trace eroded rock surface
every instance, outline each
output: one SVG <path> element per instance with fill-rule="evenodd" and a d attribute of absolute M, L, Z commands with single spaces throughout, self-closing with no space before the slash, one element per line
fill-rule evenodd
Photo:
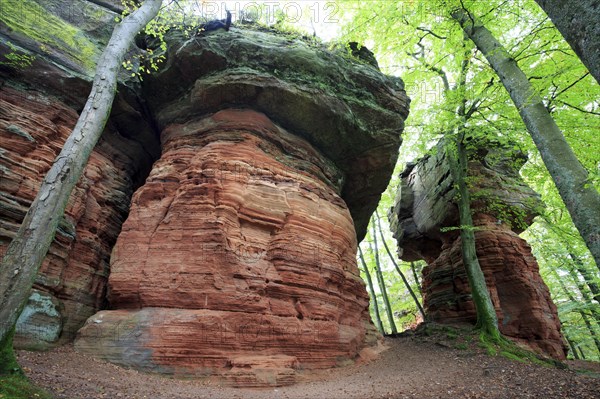
<path fill-rule="evenodd" d="M 53 243 L 36 279 L 35 287 L 49 294 L 60 303 L 63 341 L 72 339 L 79 328 L 88 317 L 104 306 L 111 251 L 128 211 L 131 196 L 152 160 L 142 144 L 122 135 L 111 125 L 92 154 L 84 173 L 73 192 Z M 16 232 L 42 180 L 77 120 L 77 112 L 57 98 L 35 90 L 2 87 L 0 93 L 0 253 L 4 253 L 6 247 Z M 34 325 L 41 320 L 34 318 L 19 327 L 19 331 L 44 330 L 44 325 Z M 32 343 L 17 333 L 16 342 L 25 346 L 38 345 L 32 335 Z"/>
<path fill-rule="evenodd" d="M 179 375 L 219 375 L 235 386 L 285 385 L 295 381 L 298 369 L 328 368 L 351 363 L 378 341 L 368 313 L 368 298 L 355 261 L 356 247 L 394 167 L 408 103 L 401 80 L 387 77 L 371 66 L 310 44 L 271 33 L 231 28 L 230 32 L 217 32 L 187 40 L 175 32 L 168 37 L 167 63 L 161 71 L 145 80 L 144 93 L 161 133 L 162 156 L 155 164 L 145 184 L 134 194 L 130 213 L 112 253 L 108 297 L 111 309 L 92 316 L 78 334 L 76 349 L 136 368 Z"/>
<path fill-rule="evenodd" d="M 477 253 L 498 316 L 500 329 L 503 334 L 555 358 L 565 359 L 566 347 L 561 333 L 557 310 L 539 273 L 539 268 L 528 244 L 517 235 L 530 224 L 539 204 L 538 196 L 519 179 L 518 171 L 525 161 L 524 155 L 496 143 L 486 143 L 470 154 L 469 169 L 472 185 L 471 191 Z M 458 211 L 453 202 L 453 182 L 443 148 L 440 144 L 437 153 L 408 166 L 403 174 L 395 205 L 389 215 L 402 259 L 409 261 L 424 259 L 428 264 L 423 273 L 424 306 L 431 319 L 441 322 L 475 322 L 476 315 L 462 261 L 460 235 L 456 230 L 443 231 L 444 228 L 458 225 Z"/>
<path fill-rule="evenodd" d="M 89 92 L 96 62 L 111 33 L 117 8 L 107 6 L 118 3 L 112 0 L 98 1 L 73 0 L 68 2 L 52 0 L 26 0 L 17 2 L 4 2 L 0 8 L 0 256 L 16 233 L 43 179 L 74 125 Z M 158 158 L 160 151 L 157 135 L 129 83 L 121 79 L 112 114 L 102 137 L 92 154 L 84 173 L 73 192 L 53 243 L 37 277 L 27 312 L 32 317 L 21 317 L 14 343 L 20 346 L 42 348 L 70 340 L 88 317 L 105 306 L 110 254 L 128 210 L 131 196 L 147 175 L 153 161 Z M 54 304 L 58 315 L 43 317 L 39 311 L 39 295 Z"/>
<path fill-rule="evenodd" d="M 132 310 L 102 312 L 94 316 L 78 337 L 77 348 L 119 363 L 167 373 L 201 374 L 222 373 L 233 383 L 242 385 L 285 384 L 294 381 L 295 369 L 333 367 L 354 359 L 365 346 L 374 344 L 375 333 L 368 316 L 368 298 L 355 262 L 356 234 L 348 208 L 331 182 L 339 180 L 340 171 L 300 137 L 292 135 L 259 113 L 247 110 L 229 109 L 184 125 L 172 124 L 163 131 L 163 155 L 155 165 L 146 183 L 134 196 L 130 215 L 124 226 L 112 256 L 109 299 L 112 308 Z M 115 339 L 114 332 L 122 325 L 136 325 L 126 340 Z"/>
<path fill-rule="evenodd" d="M 17 341 L 26 346 L 48 346 L 70 339 L 85 319 L 100 309 L 82 330 L 77 347 L 122 364 L 166 373 L 196 375 L 219 374 L 235 385 L 261 386 L 293 383 L 297 369 L 347 365 L 378 340 L 368 315 L 368 299 L 354 260 L 356 241 L 364 236 L 369 217 L 392 173 L 409 104 L 401 79 L 384 76 L 377 69 L 342 52 L 267 31 L 232 29 L 228 32 L 215 32 L 191 38 L 172 31 L 168 36 L 167 60 L 159 72 L 145 78 L 142 85 L 125 70 L 120 76 L 118 93 L 107 127 L 69 201 L 66 214 L 39 275 L 27 314 L 21 321 Z M 15 234 L 42 179 L 73 126 L 88 94 L 95 65 L 121 7 L 113 0 L 28 0 L 7 3 L 0 14 L 0 215 L 0 252 Z M 14 64 L 9 54 L 30 57 Z M 148 179 L 129 202 L 157 159 Z M 30 333 L 43 330 L 45 335 L 36 337 Z"/>

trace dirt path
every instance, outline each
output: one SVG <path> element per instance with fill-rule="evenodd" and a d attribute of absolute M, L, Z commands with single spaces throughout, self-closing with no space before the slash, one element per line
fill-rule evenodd
<path fill-rule="evenodd" d="M 238 389 L 218 386 L 216 381 L 182 380 L 170 379 L 126 369 L 77 353 L 69 345 L 47 353 L 18 352 L 19 361 L 33 382 L 49 391 L 58 398 L 144 398 L 153 399 L 216 398 L 238 399 L 271 398 L 326 398 L 330 399 L 367 398 L 453 398 L 493 398 L 497 399 L 516 398 L 540 398 L 549 399 L 570 398 L 585 399 L 600 398 L 600 366 L 594 376 L 582 375 L 569 370 L 562 370 L 518 363 L 501 357 L 490 357 L 473 348 L 464 350 L 454 349 L 413 336 L 386 340 L 389 349 L 376 360 L 367 365 L 349 367 L 321 372 L 316 376 L 307 377 L 308 381 L 293 386 L 265 389 Z"/>

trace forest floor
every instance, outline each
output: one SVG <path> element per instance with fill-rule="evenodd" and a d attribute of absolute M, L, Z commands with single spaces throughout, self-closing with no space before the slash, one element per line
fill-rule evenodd
<path fill-rule="evenodd" d="M 56 398 L 111 398 L 186 399 L 212 398 L 216 399 L 301 398 L 338 399 L 361 398 L 410 398 L 429 399 L 492 398 L 497 399 L 520 398 L 570 398 L 585 399 L 600 398 L 600 363 L 584 362 L 569 362 L 568 370 L 512 360 L 499 355 L 491 356 L 477 344 L 475 336 L 465 339 L 461 336 L 438 331 L 432 334 L 406 334 L 397 338 L 385 338 L 384 343 L 388 348 L 375 360 L 367 364 L 344 367 L 301 376 L 303 381 L 293 386 L 259 389 L 239 389 L 220 386 L 217 380 L 186 380 L 161 377 L 119 367 L 76 352 L 69 345 L 47 352 L 18 351 L 18 360 L 33 383 L 49 392 Z"/>

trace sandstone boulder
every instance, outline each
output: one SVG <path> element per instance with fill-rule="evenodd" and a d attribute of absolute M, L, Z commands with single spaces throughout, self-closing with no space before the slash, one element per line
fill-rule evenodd
<path fill-rule="evenodd" d="M 59 340 L 62 329 L 61 303 L 53 296 L 45 292 L 34 289 L 32 291 L 27 304 L 17 321 L 14 342 L 16 346 L 27 347 L 33 349 L 48 349 Z"/>

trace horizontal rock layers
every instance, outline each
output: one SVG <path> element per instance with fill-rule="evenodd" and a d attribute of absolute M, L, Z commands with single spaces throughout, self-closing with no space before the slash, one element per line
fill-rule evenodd
<path fill-rule="evenodd" d="M 293 381 L 294 369 L 332 367 L 354 359 L 365 346 L 367 333 L 374 336 L 368 313 L 368 298 L 355 261 L 356 236 L 348 208 L 334 188 L 340 172 L 304 140 L 275 125 L 263 114 L 248 110 L 228 109 L 197 121 L 170 125 L 163 132 L 163 156 L 155 164 L 146 184 L 135 193 L 129 217 L 123 227 L 112 256 L 109 300 L 112 307 L 122 310 L 101 312 L 95 315 L 81 331 L 76 346 L 79 350 L 96 354 L 117 363 L 165 373 L 202 374 L 220 373 L 242 385 L 281 384 Z M 124 339 L 116 338 L 122 326 L 132 326 Z"/>
<path fill-rule="evenodd" d="M 368 314 L 368 298 L 355 261 L 357 241 L 364 236 L 368 220 L 388 182 L 394 166 L 409 102 L 400 79 L 382 75 L 376 68 L 314 44 L 274 33 L 232 27 L 229 32 L 211 32 L 191 39 L 174 30 L 167 35 L 166 62 L 158 72 L 144 79 L 143 95 L 161 133 L 162 154 L 144 185 L 135 193 L 129 215 L 112 253 L 108 295 L 110 309 L 92 316 L 78 334 L 76 349 L 135 368 L 179 375 L 213 375 L 239 386 L 283 385 L 295 382 L 297 370 L 325 368 L 348 364 L 377 343 L 377 336 Z M 127 325 L 125 338 L 119 333 Z"/>
<path fill-rule="evenodd" d="M 123 9 L 114 1 L 71 0 L 63 3 L 52 0 L 3 2 L 0 35 L 0 256 L 18 229 L 43 177 L 58 154 L 75 123 L 89 93 L 96 62 L 109 38 L 117 16 Z M 118 92 L 108 124 L 70 198 L 65 214 L 37 278 L 29 302 L 17 324 L 15 344 L 22 347 L 43 349 L 61 342 L 69 342 L 87 318 L 105 306 L 110 254 L 127 213 L 132 192 L 142 183 L 160 152 L 158 137 L 134 92 L 130 74 L 124 70 L 120 76 Z"/>
<path fill-rule="evenodd" d="M 566 353 L 556 307 L 550 297 L 550 293 L 539 273 L 539 268 L 528 244 L 517 235 L 530 224 L 539 203 L 538 196 L 521 181 L 518 172 L 525 160 L 522 154 L 496 143 L 486 143 L 470 154 L 468 174 L 470 178 L 477 255 L 498 316 L 500 330 L 503 334 L 536 350 L 559 359 L 565 359 Z M 438 322 L 475 322 L 476 314 L 462 260 L 460 234 L 455 230 L 443 230 L 458 224 L 458 211 L 453 202 L 453 182 L 442 144 L 439 144 L 437 153 L 408 166 L 403 174 L 395 205 L 389 215 L 400 250 L 402 259 L 409 261 L 425 259 L 429 265 L 423 271 L 424 305 L 429 316 Z"/>
<path fill-rule="evenodd" d="M 345 49 L 331 50 L 325 46 L 267 30 L 239 29 L 234 26 L 229 31 L 205 32 L 192 38 L 173 28 L 166 36 L 166 51 L 150 38 L 138 38 L 127 59 L 136 70 L 140 55 L 150 49 L 166 58 L 160 69 L 140 81 L 127 70 L 120 71 L 118 92 L 107 127 L 73 195 L 21 322 L 19 343 L 40 348 L 71 337 L 84 319 L 100 309 L 104 310 L 89 318 L 76 344 L 80 350 L 143 369 L 176 374 L 225 376 L 233 385 L 278 385 L 294 382 L 296 369 L 331 367 L 349 362 L 378 340 L 367 313 L 367 296 L 354 260 L 356 244 L 365 234 L 367 223 L 394 169 L 409 104 L 402 80 L 382 74 L 375 66 L 349 56 Z M 26 1 L 8 3 L 0 27 L 0 72 L 3 106 L 0 110 L 0 133 L 2 137 L 0 199 L 2 218 L 0 241 L 3 249 L 16 232 L 40 182 L 74 124 L 88 94 L 95 67 L 121 8 L 116 1 Z M 131 194 L 144 182 L 155 160 L 151 174 L 130 203 Z M 16 16 L 41 16 L 37 21 Z"/>
<path fill-rule="evenodd" d="M 26 311 L 27 317 L 22 317 L 18 323 L 15 343 L 20 346 L 42 348 L 55 343 L 72 339 L 83 322 L 105 304 L 106 287 L 109 270 L 109 256 L 128 211 L 129 201 L 139 179 L 152 160 L 139 143 L 120 135 L 112 124 L 94 151 L 82 177 L 73 192 L 53 243 L 36 279 L 35 287 L 42 292 L 33 292 Z M 77 113 L 59 99 L 36 90 L 14 89 L 7 86 L 0 88 L 0 255 L 4 251 L 17 230 L 45 175 L 77 120 Z M 54 304 L 53 319 L 48 319 L 36 304 Z M 40 294 L 48 300 L 40 302 Z M 51 329 L 53 333 L 48 335 L 46 329 Z"/>

